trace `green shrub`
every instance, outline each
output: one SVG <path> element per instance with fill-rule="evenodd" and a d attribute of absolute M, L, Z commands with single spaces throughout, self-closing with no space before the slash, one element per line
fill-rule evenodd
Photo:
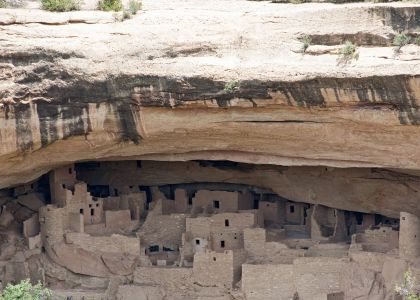
<path fill-rule="evenodd" d="M 340 50 L 340 54 L 346 57 L 353 57 L 356 53 L 357 46 L 350 41 L 347 40 L 343 46 Z"/>
<path fill-rule="evenodd" d="M 237 81 L 231 81 L 227 83 L 226 83 L 224 88 L 224 92 L 227 93 L 233 93 L 239 88 L 238 83 Z"/>
<path fill-rule="evenodd" d="M 411 37 L 403 33 L 395 36 L 393 42 L 394 46 L 396 46 L 395 51 L 396 52 L 400 52 L 401 48 L 406 45 L 410 43 L 411 39 Z"/>
<path fill-rule="evenodd" d="M 312 40 L 311 39 L 308 35 L 303 36 L 300 40 L 302 43 L 302 51 L 305 52 L 306 52 L 307 48 L 311 45 Z"/>
<path fill-rule="evenodd" d="M 417 295 L 414 288 L 416 279 L 413 276 L 410 269 L 409 269 L 404 273 L 403 282 L 401 285 L 396 285 L 394 289 L 394 290 L 396 294 L 405 297 L 402 299 L 411 300 L 420 300 L 420 296 Z"/>
<path fill-rule="evenodd" d="M 420 36 L 417 36 L 414 40 L 414 44 L 418 45 L 419 47 L 420 45 Z"/>
<path fill-rule="evenodd" d="M 76 0 L 41 0 L 43 10 L 44 9 L 50 11 L 64 12 L 68 11 L 79 10 L 80 8 L 80 3 Z"/>
<path fill-rule="evenodd" d="M 98 9 L 104 11 L 120 11 L 124 8 L 123 7 L 121 0 L 99 0 L 98 5 Z"/>
<path fill-rule="evenodd" d="M 134 0 L 130 0 L 129 5 L 129 10 L 132 15 L 136 15 L 138 11 L 142 8 L 142 3 L 140 1 Z"/>
<path fill-rule="evenodd" d="M 22 281 L 18 284 L 14 285 L 8 284 L 0 294 L 0 300 L 15 300 L 19 299 L 26 300 L 44 300 L 52 298 L 52 293 L 50 289 L 45 288 L 39 283 L 35 285 L 31 284 L 28 279 Z"/>
<path fill-rule="evenodd" d="M 7 4 L 6 6 L 6 1 L 4 0 L 0 0 L 0 8 L 6 8 Z"/>
<path fill-rule="evenodd" d="M 345 64 L 349 62 L 354 59 L 356 60 L 359 58 L 359 54 L 357 52 L 357 46 L 350 41 L 347 40 L 341 48 L 340 47 L 339 53 L 338 64 Z"/>

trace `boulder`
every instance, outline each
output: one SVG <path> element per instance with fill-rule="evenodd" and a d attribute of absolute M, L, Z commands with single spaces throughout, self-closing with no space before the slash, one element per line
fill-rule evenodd
<path fill-rule="evenodd" d="M 31 194 L 22 195 L 17 198 L 17 202 L 23 206 L 27 207 L 28 208 L 33 211 L 38 211 L 40 207 L 44 206 L 45 205 L 45 201 L 44 196 L 42 193 L 29 193 Z"/>
<path fill-rule="evenodd" d="M 105 265 L 101 259 L 100 255 L 96 254 L 74 246 L 63 243 L 58 243 L 53 246 L 53 250 L 57 258 L 57 263 L 65 267 L 74 273 L 93 276 L 100 277 L 106 277 L 110 275 L 110 273 Z"/>
<path fill-rule="evenodd" d="M 0 216 L 0 227 L 7 227 L 13 222 L 14 218 L 13 214 L 6 209 L 4 209 Z"/>

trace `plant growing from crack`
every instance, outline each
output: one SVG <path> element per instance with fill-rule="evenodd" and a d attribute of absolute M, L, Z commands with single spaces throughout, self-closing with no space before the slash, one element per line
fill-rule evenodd
<path fill-rule="evenodd" d="M 308 48 L 311 44 L 312 40 L 308 35 L 304 35 L 300 40 L 302 43 L 302 50 L 304 54 Z"/>
<path fill-rule="evenodd" d="M 393 44 L 395 47 L 394 49 L 395 53 L 400 53 L 402 47 L 410 43 L 411 39 L 412 38 L 404 33 L 402 33 L 397 35 L 396 35 L 393 40 Z"/>
<path fill-rule="evenodd" d="M 227 93 L 231 93 L 229 94 L 233 93 L 239 89 L 239 82 L 237 81 L 231 81 L 227 83 L 226 83 L 224 87 L 224 92 Z"/>
<path fill-rule="evenodd" d="M 342 63 L 347 63 L 354 59 L 355 60 L 359 59 L 359 55 L 357 51 L 357 46 L 350 41 L 348 39 L 340 49 L 339 52 L 339 64 Z"/>

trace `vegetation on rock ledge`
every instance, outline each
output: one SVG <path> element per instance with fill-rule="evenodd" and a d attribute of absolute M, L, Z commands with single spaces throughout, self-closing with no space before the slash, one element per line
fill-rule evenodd
<path fill-rule="evenodd" d="M 80 3 L 76 0 L 41 0 L 43 10 L 44 9 L 50 11 L 64 12 L 68 11 L 79 10 L 80 8 Z"/>
<path fill-rule="evenodd" d="M 120 11 L 123 9 L 123 5 L 121 0 L 99 0 L 98 5 L 98 9 L 104 11 Z"/>
<path fill-rule="evenodd" d="M 347 40 L 344 45 L 343 45 L 339 51 L 340 56 L 338 62 L 341 63 L 347 63 L 354 59 L 357 60 L 359 57 L 359 55 L 356 50 L 357 50 L 357 46 L 350 41 Z"/>
<path fill-rule="evenodd" d="M 132 15 L 136 15 L 138 11 L 142 8 L 142 3 L 140 1 L 134 0 L 130 0 L 129 5 L 129 10 Z"/>
<path fill-rule="evenodd" d="M 307 49 L 311 44 L 312 40 L 308 35 L 303 36 L 300 40 L 302 43 L 302 51 L 305 53 Z"/>
<path fill-rule="evenodd" d="M 238 81 L 231 81 L 227 83 L 226 83 L 224 88 L 224 92 L 227 93 L 234 93 L 237 89 L 238 91 L 239 85 Z"/>
<path fill-rule="evenodd" d="M 395 36 L 393 42 L 394 46 L 396 46 L 395 51 L 396 53 L 400 52 L 402 47 L 409 44 L 411 40 L 411 37 L 403 33 Z"/>

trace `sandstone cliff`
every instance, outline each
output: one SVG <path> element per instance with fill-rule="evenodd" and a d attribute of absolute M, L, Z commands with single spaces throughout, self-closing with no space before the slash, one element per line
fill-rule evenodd
<path fill-rule="evenodd" d="M 98 159 L 209 160 L 229 160 L 256 164 L 396 168 L 406 172 L 420 169 L 420 116 L 419 111 L 420 89 L 420 47 L 413 45 L 404 47 L 401 53 L 395 54 L 391 45 L 393 37 L 401 30 L 407 30 L 416 36 L 420 20 L 420 6 L 406 3 L 390 4 L 312 4 L 296 5 L 243 1 L 145 1 L 143 11 L 133 19 L 119 23 L 114 22 L 111 13 L 93 12 L 54 13 L 16 9 L 0 9 L 0 119 L 0 188 L 26 182 L 64 163 Z M 359 59 L 340 64 L 338 55 L 324 49 L 339 45 L 349 39 L 358 44 Z M 299 40 L 304 34 L 312 37 L 313 44 L 306 55 L 301 52 L 302 44 Z"/>

